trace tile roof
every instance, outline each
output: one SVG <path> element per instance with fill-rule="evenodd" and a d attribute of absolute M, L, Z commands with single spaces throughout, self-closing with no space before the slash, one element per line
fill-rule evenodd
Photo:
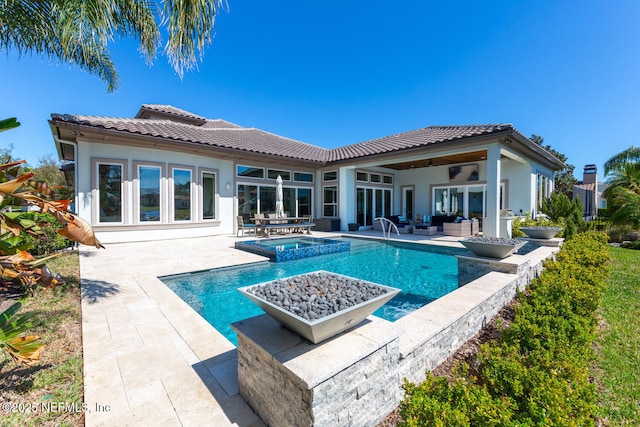
<path fill-rule="evenodd" d="M 153 137 L 180 142 L 205 145 L 254 153 L 278 156 L 285 158 L 322 163 L 360 158 L 368 156 L 393 152 L 507 131 L 523 136 L 509 124 L 470 125 L 464 126 L 432 126 L 333 149 L 327 149 L 277 135 L 254 128 L 246 128 L 221 119 L 208 119 L 168 105 L 144 104 L 135 118 L 124 118 L 62 114 L 52 114 L 52 123 L 57 125 L 72 124 Z M 162 118 L 149 119 L 149 112 L 159 112 Z"/>
<path fill-rule="evenodd" d="M 384 137 L 338 148 L 331 150 L 329 161 L 336 161 L 362 157 L 370 155 L 386 153 L 451 141 L 505 131 L 514 131 L 514 128 L 509 124 L 491 124 L 487 125 L 447 126 L 433 126 Z"/>
<path fill-rule="evenodd" d="M 152 104 L 143 104 L 140 109 L 136 115 L 136 118 L 142 118 L 145 112 L 157 112 L 186 119 L 190 119 L 199 122 L 204 122 L 208 120 L 205 117 L 197 115 L 188 111 L 174 107 L 170 105 Z"/>
<path fill-rule="evenodd" d="M 207 128 L 242 128 L 242 127 L 233 123 L 220 119 L 208 119 L 205 124 L 202 125 L 202 127 Z"/>
<path fill-rule="evenodd" d="M 112 130 L 134 134 L 161 138 L 173 141 L 206 145 L 214 147 L 227 148 L 249 152 L 279 156 L 287 158 L 317 162 L 325 162 L 327 157 L 327 149 L 322 148 L 253 128 L 245 128 L 223 120 L 209 120 L 202 127 L 168 120 L 156 120 L 61 114 L 52 114 L 52 122 L 75 124 L 100 129 Z"/>

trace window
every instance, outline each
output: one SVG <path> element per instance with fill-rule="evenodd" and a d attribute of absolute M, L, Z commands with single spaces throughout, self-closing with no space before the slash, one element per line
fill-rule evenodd
<path fill-rule="evenodd" d="M 313 175 L 312 173 L 298 172 L 294 172 L 294 181 L 303 182 L 313 182 Z"/>
<path fill-rule="evenodd" d="M 324 172 L 323 175 L 323 181 L 328 182 L 335 181 L 338 179 L 338 175 L 337 171 L 330 171 L 328 172 Z"/>
<path fill-rule="evenodd" d="M 552 191 L 551 186 L 551 178 L 545 175 L 538 173 L 536 176 L 537 181 L 536 184 L 536 192 L 537 208 L 539 209 L 544 199 L 549 197 Z"/>
<path fill-rule="evenodd" d="M 264 168 L 253 167 L 247 166 L 237 165 L 237 176 L 242 177 L 257 178 L 264 179 Z"/>
<path fill-rule="evenodd" d="M 281 176 L 282 180 L 285 181 L 290 181 L 291 179 L 291 172 L 289 171 L 278 170 L 272 169 L 268 169 L 267 174 L 268 179 L 271 179 L 276 180 L 278 176 Z"/>
<path fill-rule="evenodd" d="M 173 168 L 173 221 L 187 221 L 191 220 L 191 208 L 192 204 L 191 200 L 191 190 L 192 174 L 191 170 L 187 169 Z"/>
<path fill-rule="evenodd" d="M 138 174 L 139 214 L 139 222 L 160 222 L 161 218 L 160 212 L 161 192 L 161 168 L 157 166 L 140 165 L 137 170 Z"/>
<path fill-rule="evenodd" d="M 323 216 L 328 217 L 336 217 L 338 208 L 338 190 L 336 186 L 328 186 L 323 188 Z"/>
<path fill-rule="evenodd" d="M 311 189 L 307 188 L 298 188 L 297 192 L 298 204 L 298 211 L 297 216 L 303 216 L 312 215 L 311 202 Z"/>
<path fill-rule="evenodd" d="M 284 213 L 288 216 L 297 216 L 296 211 L 296 189 L 291 187 L 283 187 L 283 207 Z"/>
<path fill-rule="evenodd" d="M 98 212 L 99 212 L 98 219 L 100 223 L 104 222 L 119 223 L 123 222 L 123 164 L 98 164 L 97 172 L 98 174 L 98 187 L 99 197 Z"/>
<path fill-rule="evenodd" d="M 237 189 L 238 199 L 238 212 L 247 221 L 254 215 L 258 213 L 263 214 L 275 213 L 276 205 L 276 187 L 271 185 L 254 185 L 238 184 Z M 285 214 L 292 217 L 294 216 L 311 215 L 312 211 L 312 191 L 310 188 L 283 186 L 283 206 Z"/>
<path fill-rule="evenodd" d="M 201 172 L 202 198 L 201 202 L 202 208 L 202 220 L 211 220 L 216 219 L 216 174 L 211 172 Z"/>
<path fill-rule="evenodd" d="M 484 186 L 469 186 L 467 192 L 468 190 L 468 218 L 477 218 L 481 219 L 483 217 L 485 201 L 485 190 Z"/>
<path fill-rule="evenodd" d="M 458 185 L 460 186 L 433 187 L 432 197 L 433 215 L 455 215 L 470 218 L 483 218 L 486 214 L 486 185 Z M 505 183 L 501 183 L 500 190 L 500 209 L 504 206 L 503 196 L 505 189 Z"/>
<path fill-rule="evenodd" d="M 393 176 L 389 175 L 383 175 L 383 182 L 384 184 L 388 184 L 392 185 L 393 183 Z"/>
<path fill-rule="evenodd" d="M 260 211 L 263 213 L 273 212 L 274 214 L 276 211 L 276 186 L 259 186 L 260 192 L 259 191 L 260 200 Z"/>
<path fill-rule="evenodd" d="M 373 183 L 381 183 L 381 176 L 382 175 L 378 174 L 371 173 L 370 176 L 370 182 Z"/>
<path fill-rule="evenodd" d="M 358 171 L 357 173 L 356 171 L 356 180 L 360 182 L 369 182 L 369 173 L 367 172 L 362 172 Z"/>
<path fill-rule="evenodd" d="M 259 212 L 257 207 L 258 199 L 258 186 L 252 185 L 242 185 L 238 185 L 238 211 L 240 215 L 242 215 L 245 221 L 248 222 L 249 218 Z"/>

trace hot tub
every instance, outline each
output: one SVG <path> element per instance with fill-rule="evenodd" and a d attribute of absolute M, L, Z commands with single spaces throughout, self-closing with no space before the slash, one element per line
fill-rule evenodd
<path fill-rule="evenodd" d="M 273 261 L 278 262 L 310 257 L 327 254 L 348 251 L 350 250 L 350 242 L 333 239 L 302 236 L 255 240 L 241 241 L 237 241 L 234 248 L 269 257 Z"/>

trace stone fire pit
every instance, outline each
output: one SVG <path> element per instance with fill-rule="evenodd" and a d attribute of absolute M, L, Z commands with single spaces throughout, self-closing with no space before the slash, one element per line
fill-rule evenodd
<path fill-rule="evenodd" d="M 399 289 L 321 270 L 314 272 L 240 288 L 238 290 L 281 324 L 315 344 L 332 337 L 339 333 L 357 325 L 377 309 L 399 293 Z"/>
<path fill-rule="evenodd" d="M 557 235 L 563 229 L 559 227 L 547 226 L 528 226 L 526 227 L 520 227 L 520 230 L 524 232 L 528 237 L 536 239 L 551 239 Z"/>
<path fill-rule="evenodd" d="M 463 245 L 473 252 L 476 256 L 484 257 L 502 259 L 512 254 L 528 242 L 519 239 L 515 239 L 491 237 L 470 237 L 459 241 Z"/>

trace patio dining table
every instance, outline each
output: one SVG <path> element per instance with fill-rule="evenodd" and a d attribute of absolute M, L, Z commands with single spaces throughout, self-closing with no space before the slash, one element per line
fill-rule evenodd
<path fill-rule="evenodd" d="M 269 235 L 269 230 L 283 229 L 285 233 L 289 230 L 293 230 L 297 229 L 296 225 L 300 225 L 304 223 L 305 219 L 309 221 L 310 217 L 280 217 L 276 218 L 251 218 L 252 221 L 255 222 L 257 230 L 257 235 L 259 231 L 265 237 Z M 310 226 L 315 224 L 304 224 L 310 235 Z"/>

